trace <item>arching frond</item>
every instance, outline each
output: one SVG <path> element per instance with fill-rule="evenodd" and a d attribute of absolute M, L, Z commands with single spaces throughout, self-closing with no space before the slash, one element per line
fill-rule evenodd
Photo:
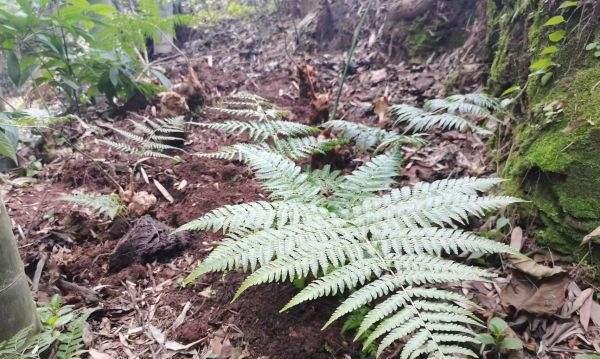
<path fill-rule="evenodd" d="M 223 132 L 234 135 L 239 135 L 247 133 L 250 138 L 255 141 L 263 141 L 269 138 L 277 136 L 292 136 L 309 135 L 317 133 L 319 130 L 313 127 L 294 122 L 284 121 L 272 121 L 268 120 L 260 122 L 246 122 L 233 120 L 220 123 L 192 123 L 194 125 Z"/>
<path fill-rule="evenodd" d="M 115 149 L 120 152 L 124 152 L 139 157 L 168 158 L 172 159 L 173 157 L 163 152 L 167 151 L 184 151 L 179 147 L 167 143 L 183 143 L 184 124 L 183 117 L 179 117 L 164 119 L 146 119 L 142 122 L 130 120 L 139 134 L 111 126 L 107 126 L 116 134 L 125 140 L 125 142 L 103 139 L 99 141 Z"/>
<path fill-rule="evenodd" d="M 452 101 L 445 99 L 434 99 L 427 101 L 424 105 L 424 109 L 433 112 L 437 113 L 441 111 L 446 111 L 451 114 L 465 114 L 472 115 L 483 118 L 487 117 L 491 115 L 490 111 L 485 108 L 471 103 L 458 101 Z"/>
<path fill-rule="evenodd" d="M 384 141 L 389 141 L 393 139 L 399 139 L 401 135 L 378 128 L 342 120 L 332 120 L 321 125 L 325 128 L 329 128 L 337 132 L 344 138 L 355 142 L 358 147 L 364 150 L 370 150 L 376 147 Z"/>
<path fill-rule="evenodd" d="M 395 182 L 394 179 L 398 174 L 402 159 L 398 152 L 391 152 L 374 157 L 368 162 L 358 168 L 349 175 L 344 177 L 335 196 L 340 200 L 344 201 L 346 206 L 350 205 L 355 202 L 377 194 L 379 192 L 388 189 Z"/>
<path fill-rule="evenodd" d="M 447 100 L 451 101 L 469 103 L 482 107 L 486 108 L 491 111 L 499 111 L 501 106 L 499 100 L 486 94 L 482 93 L 471 93 L 467 94 L 458 94 L 447 97 Z"/>
<path fill-rule="evenodd" d="M 311 136 L 311 137 L 288 138 L 284 139 L 275 139 L 270 147 L 274 151 L 283 155 L 293 160 L 297 160 L 307 158 L 315 154 L 324 154 L 330 151 L 339 145 L 347 143 L 347 141 L 343 139 L 334 139 L 320 138 Z"/>
<path fill-rule="evenodd" d="M 412 186 L 407 186 L 397 189 L 393 189 L 387 194 L 373 198 L 368 198 L 362 203 L 352 208 L 353 216 L 357 216 L 396 204 L 448 194 L 476 195 L 479 193 L 486 192 L 496 185 L 504 181 L 499 178 L 483 178 L 467 177 L 458 179 L 445 179 L 432 182 L 420 182 Z"/>
<path fill-rule="evenodd" d="M 244 92 L 240 92 L 229 95 L 225 98 L 218 107 L 207 107 L 207 109 L 213 111 L 225 114 L 235 118 L 252 119 L 257 121 L 280 120 L 284 118 L 288 113 L 288 111 L 278 108 L 267 100 L 255 94 Z"/>
<path fill-rule="evenodd" d="M 234 205 L 230 205 L 213 210 L 200 218 L 180 227 L 177 231 L 188 230 L 196 231 L 207 230 L 215 232 L 219 231 L 228 232 L 247 232 L 260 230 L 270 228 L 280 228 L 286 225 L 294 225 L 324 218 L 331 218 L 333 214 L 320 207 L 313 204 L 309 204 L 290 202 L 273 202 L 260 201 Z"/>

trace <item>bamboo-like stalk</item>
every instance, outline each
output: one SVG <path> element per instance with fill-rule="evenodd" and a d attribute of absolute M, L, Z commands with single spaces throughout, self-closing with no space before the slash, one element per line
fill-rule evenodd
<path fill-rule="evenodd" d="M 0 195 L 0 341 L 8 339 L 23 329 L 31 327 L 34 332 L 38 330 L 40 325 L 36 309 L 24 270 L 23 265 L 18 251 L 17 244 L 12 231 L 12 225 L 4 204 L 2 197 Z"/>

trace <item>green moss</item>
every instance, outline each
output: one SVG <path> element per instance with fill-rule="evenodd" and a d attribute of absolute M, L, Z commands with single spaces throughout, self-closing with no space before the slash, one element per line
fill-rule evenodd
<path fill-rule="evenodd" d="M 526 156 L 528 162 L 544 171 L 555 172 L 561 172 L 567 169 L 572 161 L 572 157 L 567 153 L 568 145 L 571 143 L 569 139 L 560 132 L 550 132 L 552 133 L 543 134 L 531 147 Z"/>
<path fill-rule="evenodd" d="M 548 89 L 537 93 L 531 100 L 531 108 L 535 108 L 527 121 L 520 124 L 515 131 L 516 148 L 507 160 L 504 174 L 510 178 L 507 185 L 513 191 L 519 191 L 531 200 L 545 226 L 538 234 L 539 243 L 560 251 L 569 252 L 577 250 L 583 236 L 600 224 L 600 120 L 600 91 L 592 90 L 600 81 L 600 63 L 589 68 L 577 71 L 571 76 L 564 78 Z M 561 104 L 563 112 L 557 116 L 548 117 L 542 109 L 549 103 Z"/>

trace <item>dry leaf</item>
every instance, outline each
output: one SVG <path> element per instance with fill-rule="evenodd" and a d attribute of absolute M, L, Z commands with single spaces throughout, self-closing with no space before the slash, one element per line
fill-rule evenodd
<path fill-rule="evenodd" d="M 149 323 L 148 328 L 153 339 L 158 343 L 162 345 L 166 342 L 166 337 L 164 333 L 158 328 Z"/>
<path fill-rule="evenodd" d="M 518 310 L 523 310 L 533 314 L 550 315 L 557 313 L 563 305 L 566 298 L 565 294 L 567 286 L 569 282 L 569 278 L 565 276 L 556 276 L 548 278 L 538 285 L 534 283 L 526 277 L 515 275 L 507 286 L 501 291 L 500 296 L 502 305 L 506 307 L 511 306 Z"/>
<path fill-rule="evenodd" d="M 592 296 L 589 296 L 587 300 L 585 301 L 580 310 L 580 316 L 579 318 L 583 328 L 586 333 L 588 331 L 589 323 L 591 317 L 592 305 L 593 300 Z"/>
<path fill-rule="evenodd" d="M 145 214 L 156 204 L 157 200 L 155 196 L 145 191 L 141 191 L 135 193 L 132 197 L 130 202 L 128 206 L 128 212 L 133 215 L 137 217 L 143 216 Z"/>
<path fill-rule="evenodd" d="M 509 262 L 517 269 L 522 272 L 530 275 L 538 279 L 540 279 L 553 276 L 560 273 L 563 273 L 564 271 L 560 266 L 556 266 L 552 268 L 537 263 L 529 257 L 522 255 L 515 255 L 509 254 L 508 257 Z"/>
<path fill-rule="evenodd" d="M 109 355 L 99 351 L 92 348 L 88 352 L 91 358 L 92 359 L 111 359 L 113 358 Z"/>
<path fill-rule="evenodd" d="M 370 80 L 372 84 L 376 84 L 386 79 L 388 76 L 386 68 L 383 68 L 379 70 L 372 71 L 370 75 Z"/>
<path fill-rule="evenodd" d="M 384 124 L 388 122 L 388 118 L 387 114 L 388 114 L 389 103 L 388 99 L 384 96 L 378 98 L 373 101 L 373 112 L 378 115 L 378 122 L 380 125 Z"/>
<path fill-rule="evenodd" d="M 511 233 L 511 237 L 510 246 L 516 250 L 516 251 L 520 251 L 522 247 L 523 241 L 523 230 L 519 227 L 518 226 L 513 229 Z"/>

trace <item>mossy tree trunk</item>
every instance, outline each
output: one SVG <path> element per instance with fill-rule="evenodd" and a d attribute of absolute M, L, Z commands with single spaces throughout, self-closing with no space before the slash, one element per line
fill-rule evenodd
<path fill-rule="evenodd" d="M 502 175 L 510 180 L 507 186 L 510 191 L 532 201 L 528 219 L 537 219 L 539 223 L 536 239 L 539 245 L 567 254 L 584 255 L 587 250 L 579 246 L 583 237 L 600 225 L 600 61 L 589 51 L 585 51 L 586 44 L 600 38 L 599 17 L 600 3 L 580 3 L 579 7 L 566 10 L 559 9 L 560 2 L 518 0 L 510 3 L 488 2 L 488 35 L 493 54 L 488 86 L 496 95 L 515 84 L 525 88 L 519 101 L 520 106 L 517 123 L 512 130 L 510 152 L 503 157 Z M 551 68 L 552 76 L 549 81 L 541 81 L 541 76 L 531 76 L 529 66 L 540 57 L 542 50 L 552 45 L 558 46 L 558 51 L 550 57 L 556 66 Z M 567 36 L 559 43 L 550 42 L 547 35 L 559 29 L 565 29 Z M 560 27 L 542 26 L 548 19 L 563 14 L 566 20 Z"/>
<path fill-rule="evenodd" d="M 0 198 L 0 341 L 6 340 L 21 330 L 30 327 L 34 330 L 39 329 L 39 321 L 37 315 L 35 304 L 32 297 L 14 236 L 12 230 L 11 222 L 1 197 Z"/>

